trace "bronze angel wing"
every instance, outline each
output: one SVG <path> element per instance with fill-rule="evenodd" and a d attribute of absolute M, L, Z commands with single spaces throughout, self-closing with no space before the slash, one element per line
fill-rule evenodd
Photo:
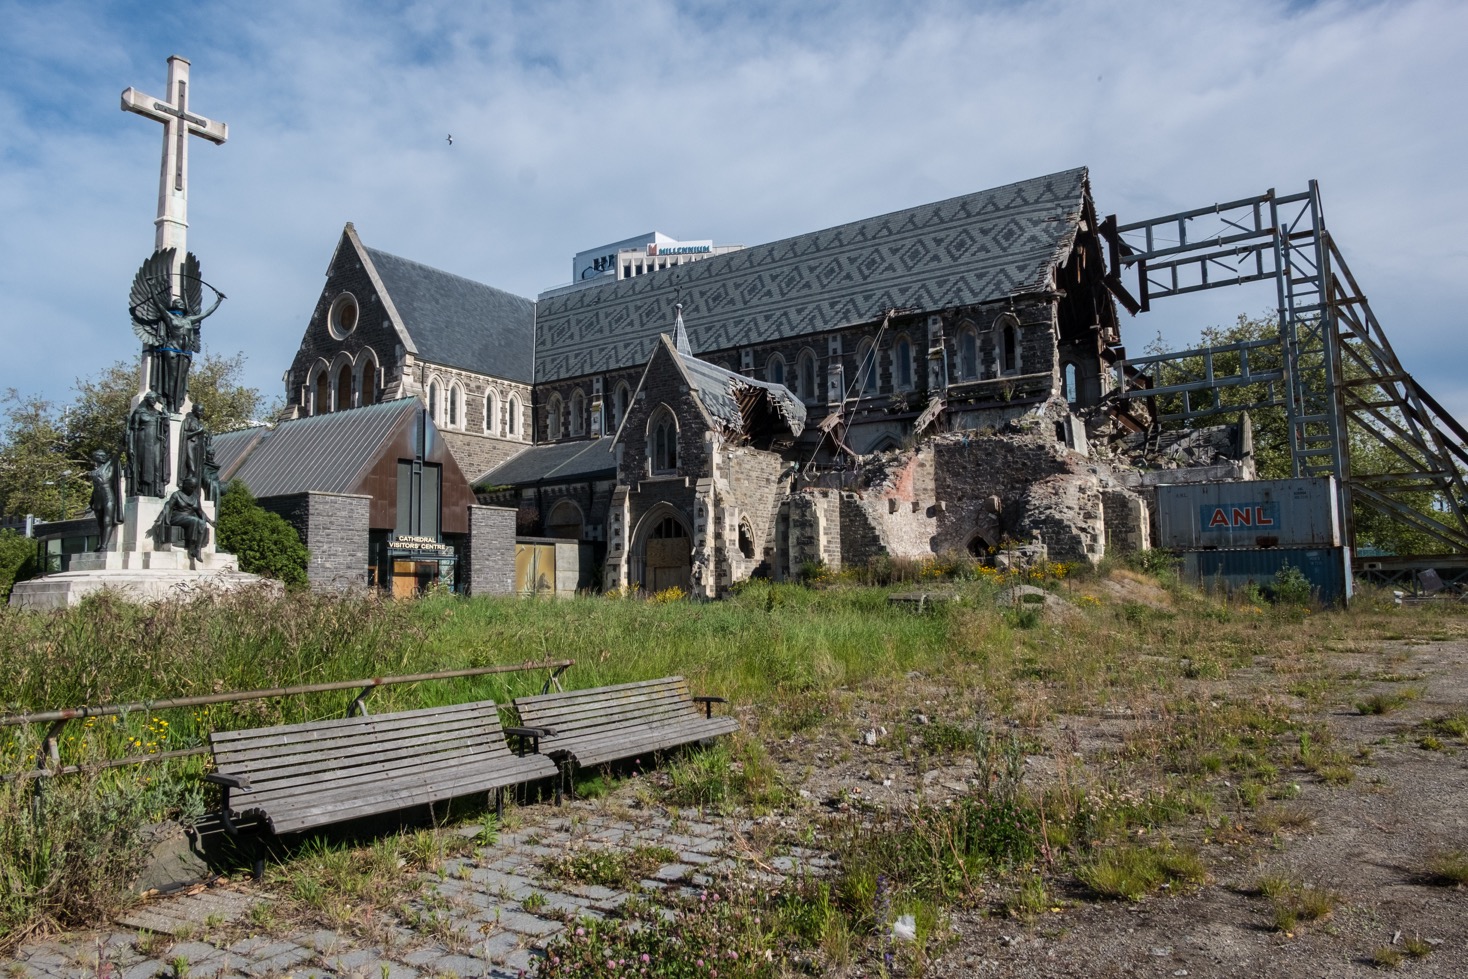
<path fill-rule="evenodd" d="M 166 332 L 158 305 L 167 303 L 175 248 L 157 250 L 144 262 L 134 277 L 129 299 L 129 310 L 135 334 L 146 346 L 156 346 L 165 342 Z"/>
<path fill-rule="evenodd" d="M 185 255 L 181 270 L 182 288 L 187 314 L 196 315 L 202 311 L 203 305 L 203 281 L 200 275 L 200 265 L 199 261 L 194 253 L 190 252 Z"/>
<path fill-rule="evenodd" d="M 200 274 L 201 269 L 199 261 L 194 253 L 188 252 L 185 257 L 181 272 L 183 296 L 187 313 L 191 316 L 198 317 L 203 308 L 203 281 Z M 200 332 L 196 322 L 186 342 L 190 351 L 195 353 L 199 352 L 201 347 Z"/>

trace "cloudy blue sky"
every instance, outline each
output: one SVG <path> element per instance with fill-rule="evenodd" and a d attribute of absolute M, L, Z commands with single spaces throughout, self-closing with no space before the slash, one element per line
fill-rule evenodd
<path fill-rule="evenodd" d="M 0 0 L 0 385 L 65 400 L 75 379 L 137 353 L 126 312 L 129 280 L 153 244 L 161 127 L 118 108 L 125 86 L 161 95 L 170 53 L 193 61 L 191 108 L 230 124 L 228 144 L 191 146 L 190 247 L 229 300 L 204 329 L 210 350 L 247 355 L 247 380 L 274 398 L 314 304 L 342 224 L 353 221 L 367 244 L 528 296 L 569 279 L 573 252 L 656 228 L 675 237 L 755 244 L 1079 165 L 1089 165 L 1099 210 L 1130 221 L 1320 180 L 1328 224 L 1407 367 L 1461 418 L 1468 419 L 1468 359 L 1461 339 L 1468 145 L 1468 5 L 1457 0 L 1372 2 L 1010 0 L 1006 2 L 524 2 L 23 2 Z M 1122 327 L 1134 352 L 1160 335 L 1174 348 L 1192 343 L 1199 328 L 1269 308 L 1273 290 L 1223 289 L 1198 300 L 1174 300 Z"/>

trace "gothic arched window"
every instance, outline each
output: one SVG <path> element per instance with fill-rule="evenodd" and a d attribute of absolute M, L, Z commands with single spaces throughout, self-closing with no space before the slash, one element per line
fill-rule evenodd
<path fill-rule="evenodd" d="M 863 340 L 858 347 L 856 357 L 856 366 L 860 395 L 864 397 L 873 396 L 879 392 L 880 383 L 879 370 L 879 352 L 871 340 Z"/>
<path fill-rule="evenodd" d="M 520 432 L 522 407 L 520 400 L 517 395 L 512 395 L 509 399 L 506 414 L 506 422 L 507 436 L 519 438 Z"/>
<path fill-rule="evenodd" d="M 447 404 L 447 426 L 451 428 L 457 428 L 461 427 L 462 390 L 456 382 L 448 389 Z"/>
<path fill-rule="evenodd" d="M 979 372 L 978 343 L 977 332 L 972 325 L 961 326 L 957 339 L 957 380 L 972 380 L 977 379 Z"/>
<path fill-rule="evenodd" d="M 900 336 L 894 346 L 893 384 L 896 389 L 905 391 L 913 389 L 913 367 L 911 343 L 906 336 Z"/>
<path fill-rule="evenodd" d="M 484 401 L 484 431 L 489 434 L 498 435 L 498 429 L 496 416 L 497 398 L 497 393 L 492 389 L 486 393 Z"/>
<path fill-rule="evenodd" d="M 440 424 L 442 420 L 441 411 L 441 392 L 439 384 L 435 381 L 429 383 L 428 394 L 428 409 L 430 417 L 436 424 Z"/>
<path fill-rule="evenodd" d="M 547 439 L 556 440 L 562 438 L 562 402 L 559 395 L 552 394 L 547 405 L 545 430 Z"/>
<path fill-rule="evenodd" d="M 581 390 L 577 389 L 571 396 L 570 405 L 570 435 L 575 436 L 582 436 L 585 431 L 586 400 Z"/>
<path fill-rule="evenodd" d="M 678 429 L 673 413 L 663 405 L 653 415 L 649 422 L 648 435 L 648 447 L 652 473 L 671 473 L 676 471 L 678 466 Z"/>
<path fill-rule="evenodd" d="M 999 366 L 1001 374 L 1016 374 L 1020 372 L 1020 360 L 1017 323 L 1011 319 L 1005 319 L 1000 331 L 999 352 Z"/>
<path fill-rule="evenodd" d="M 818 395 L 816 377 L 816 356 L 808 347 L 800 353 L 797 366 L 797 395 L 807 402 L 814 402 L 818 400 Z"/>

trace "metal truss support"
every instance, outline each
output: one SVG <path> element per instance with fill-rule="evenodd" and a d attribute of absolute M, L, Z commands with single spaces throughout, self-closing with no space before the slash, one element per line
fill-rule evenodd
<path fill-rule="evenodd" d="M 1354 546 L 1354 505 L 1365 505 L 1425 533 L 1453 550 L 1468 551 L 1468 482 L 1468 432 L 1405 372 L 1325 226 L 1317 182 L 1302 193 L 1280 196 L 1273 192 L 1122 226 L 1109 217 L 1100 228 L 1110 245 L 1112 271 L 1108 283 L 1126 308 L 1145 313 L 1156 299 L 1272 279 L 1277 287 L 1279 338 L 1132 358 L 1117 364 L 1119 400 L 1175 395 L 1182 409 L 1160 415 L 1160 420 L 1192 420 L 1216 414 L 1283 405 L 1288 425 L 1292 471 L 1295 476 L 1336 475 L 1347 540 Z M 1267 383 L 1266 394 L 1226 404 L 1220 393 L 1226 388 Z M 1353 440 L 1363 449 L 1371 447 L 1375 473 L 1357 472 L 1352 463 Z M 1135 294 L 1125 286 L 1120 272 L 1135 269 Z M 1220 374 L 1215 365 L 1223 355 L 1238 368 Z M 1208 395 L 1201 406 L 1191 402 L 1197 392 Z"/>

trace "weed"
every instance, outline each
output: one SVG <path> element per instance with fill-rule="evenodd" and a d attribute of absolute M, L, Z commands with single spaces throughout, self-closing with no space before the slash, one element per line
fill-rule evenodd
<path fill-rule="evenodd" d="M 1206 880 L 1207 871 L 1200 857 L 1194 851 L 1127 845 L 1105 848 L 1078 871 L 1078 878 L 1101 897 L 1136 901 L 1160 887 L 1174 883 L 1199 884 Z"/>
<path fill-rule="evenodd" d="M 1270 901 L 1272 914 L 1271 923 L 1275 930 L 1286 933 L 1293 933 L 1303 923 L 1318 921 L 1328 917 L 1342 902 L 1340 895 L 1329 889 L 1316 887 L 1283 874 L 1272 874 L 1261 878 L 1256 886 L 1258 893 Z"/>
<path fill-rule="evenodd" d="M 1424 875 L 1429 882 L 1443 885 L 1456 886 L 1468 886 L 1468 851 L 1460 850 L 1451 850 L 1433 854 L 1426 862 Z"/>
<path fill-rule="evenodd" d="M 1355 703 L 1358 712 L 1364 715 L 1381 715 L 1393 712 L 1408 703 L 1420 697 L 1420 691 L 1415 689 L 1401 690 L 1373 694 Z"/>
<path fill-rule="evenodd" d="M 624 889 L 655 872 L 659 867 L 676 862 L 677 854 L 666 847 L 640 846 L 629 851 L 601 848 L 582 847 L 562 856 L 549 859 L 541 865 L 548 875 L 569 882 Z"/>
<path fill-rule="evenodd" d="M 1444 715 L 1425 722 L 1419 726 L 1427 735 L 1436 738 L 1452 738 L 1468 743 L 1468 711 L 1461 711 L 1453 714 Z"/>
<path fill-rule="evenodd" d="M 1426 957 L 1433 951 L 1433 945 L 1419 936 L 1415 935 L 1404 940 L 1403 949 L 1409 956 L 1415 959 Z"/>
<path fill-rule="evenodd" d="M 958 754 L 974 751 L 975 739 L 973 731 L 962 726 L 942 721 L 935 721 L 921 729 L 920 741 L 924 752 L 935 755 Z"/>
<path fill-rule="evenodd" d="M 778 768 L 771 759 L 762 742 L 751 738 L 737 738 L 729 742 L 721 742 L 711 747 L 694 750 L 684 755 L 669 768 L 670 785 L 664 799 L 672 805 L 702 807 L 720 810 L 747 805 L 758 813 L 768 811 L 781 803 L 786 796 Z"/>
<path fill-rule="evenodd" d="M 1399 967 L 1404 959 L 1404 953 L 1393 946 L 1388 945 L 1377 948 L 1370 956 L 1371 963 L 1380 969 L 1394 969 Z"/>
<path fill-rule="evenodd" d="M 172 979 L 187 979 L 190 969 L 190 962 L 187 956 L 175 956 L 170 962 Z"/>
<path fill-rule="evenodd" d="M 540 892 L 532 892 L 521 899 L 521 907 L 527 912 L 534 913 L 545 907 L 547 900 L 544 894 Z"/>
<path fill-rule="evenodd" d="M 1032 917 L 1043 913 L 1052 903 L 1050 895 L 1041 876 L 1037 874 L 1025 878 L 1004 904 L 1005 909 L 1009 914 L 1019 917 Z"/>

